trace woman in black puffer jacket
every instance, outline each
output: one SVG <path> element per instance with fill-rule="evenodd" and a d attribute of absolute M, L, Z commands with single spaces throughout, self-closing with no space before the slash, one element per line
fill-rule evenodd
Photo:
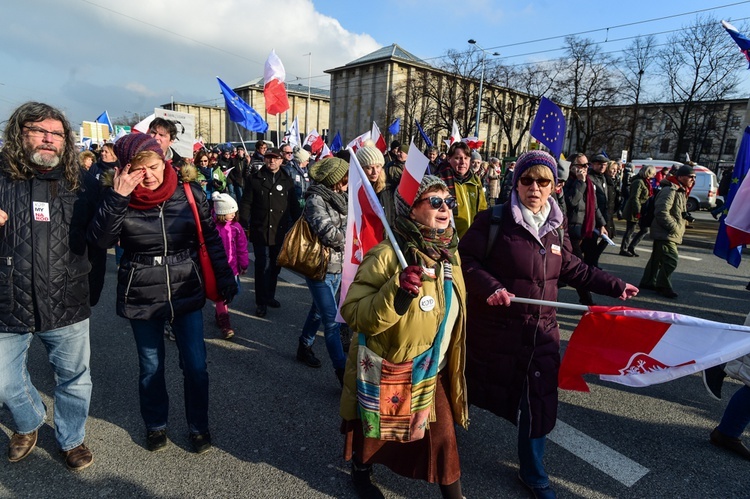
<path fill-rule="evenodd" d="M 185 385 L 185 403 L 191 443 L 195 452 L 202 453 L 210 448 L 211 441 L 208 425 L 208 378 L 203 330 L 202 309 L 206 301 L 201 279 L 195 218 L 187 199 L 185 189 L 191 189 L 196 202 L 207 247 L 222 298 L 228 303 L 237 292 L 237 286 L 203 192 L 198 185 L 178 182 L 176 170 L 166 166 L 160 145 L 147 134 L 132 134 L 121 138 L 115 145 L 116 154 L 124 168 L 115 172 L 112 188 L 105 191 L 96 215 L 89 229 L 88 239 L 103 248 L 111 247 L 119 240 L 124 252 L 118 272 L 116 313 L 130 320 L 138 350 L 140 370 L 139 385 L 140 407 L 147 431 L 147 448 L 153 452 L 167 445 L 166 431 L 169 405 L 164 374 L 164 321 L 170 321 L 175 333 Z"/>

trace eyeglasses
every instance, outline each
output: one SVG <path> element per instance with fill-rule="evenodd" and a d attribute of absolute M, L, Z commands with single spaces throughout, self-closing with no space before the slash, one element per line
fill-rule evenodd
<path fill-rule="evenodd" d="M 199 160 L 199 163 L 209 163 L 209 160 L 206 158 L 202 158 L 204 159 Z"/>
<path fill-rule="evenodd" d="M 429 202 L 431 207 L 434 209 L 440 209 L 444 202 L 449 209 L 453 209 L 457 206 L 457 202 L 455 197 L 442 198 L 438 196 L 429 196 L 431 197 L 419 199 L 415 204 L 423 202 Z"/>
<path fill-rule="evenodd" d="M 519 182 L 524 186 L 531 186 L 535 181 L 539 187 L 547 187 L 552 181 L 551 179 L 543 178 L 536 178 L 525 176 L 519 177 Z"/>
<path fill-rule="evenodd" d="M 293 154 L 293 151 L 283 151 L 283 154 L 287 155 L 292 154 Z"/>
<path fill-rule="evenodd" d="M 24 126 L 29 136 L 36 138 L 44 137 L 48 134 L 52 136 L 55 140 L 65 140 L 66 136 L 64 132 L 53 131 L 49 131 L 45 129 L 39 127 L 31 126 Z"/>
<path fill-rule="evenodd" d="M 575 163 L 570 166 L 584 167 L 588 167 L 592 165 L 589 163 Z"/>

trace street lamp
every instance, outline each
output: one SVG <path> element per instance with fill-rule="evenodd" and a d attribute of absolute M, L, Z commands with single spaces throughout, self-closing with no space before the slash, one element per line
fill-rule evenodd
<path fill-rule="evenodd" d="M 474 45 L 479 48 L 483 52 L 482 59 L 482 66 L 480 79 L 480 83 L 478 95 L 478 99 L 476 119 L 475 131 L 475 135 L 479 140 L 479 130 L 481 107 L 482 96 L 483 90 L 483 81 L 485 66 L 485 62 L 487 51 L 480 46 L 478 44 L 475 39 L 469 39 L 467 43 Z M 490 55 L 495 56 L 499 56 L 501 53 L 495 52 Z"/>
<path fill-rule="evenodd" d="M 307 99 L 305 111 L 305 133 L 311 129 L 308 121 L 311 96 L 311 87 L 310 89 L 311 81 L 311 67 L 312 53 L 310 52 L 306 54 L 303 54 L 303 56 L 309 56 L 308 86 Z M 296 141 L 299 141 L 298 137 Z"/>

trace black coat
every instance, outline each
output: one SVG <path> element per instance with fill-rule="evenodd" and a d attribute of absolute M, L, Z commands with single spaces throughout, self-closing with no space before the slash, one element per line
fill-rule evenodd
<path fill-rule="evenodd" d="M 89 173 L 81 171 L 81 186 L 74 192 L 62 174 L 62 166 L 27 180 L 12 180 L 7 174 L 4 159 L 0 158 L 0 208 L 8 214 L 8 221 L 0 230 L 0 331 L 18 333 L 39 332 L 67 326 L 87 319 L 90 315 L 90 304 L 96 304 L 103 285 L 106 253 L 86 243 L 86 230 L 96 211 L 99 193 L 98 183 Z"/>
<path fill-rule="evenodd" d="M 129 207 L 130 198 L 119 195 L 112 188 L 105 190 L 96 216 L 89 229 L 88 238 L 103 248 L 111 247 L 119 240 L 124 252 L 118 273 L 117 300 L 117 314 L 128 319 L 170 319 L 203 308 L 206 299 L 203 287 L 198 252 L 198 242 L 195 218 L 187 200 L 183 184 L 178 184 L 174 193 L 167 201 L 151 209 L 140 210 Z M 197 184 L 189 183 L 197 205 L 205 240 L 219 290 L 225 298 L 231 298 L 237 292 L 234 274 L 227 262 L 227 257 L 203 191 Z"/>
<path fill-rule="evenodd" d="M 275 174 L 265 167 L 246 179 L 244 193 L 239 208 L 239 217 L 241 225 L 249 229 L 249 240 L 254 244 L 270 246 L 282 244 L 285 236 L 292 224 L 301 214 L 301 208 L 295 192 L 294 181 L 283 169 L 279 169 Z"/>

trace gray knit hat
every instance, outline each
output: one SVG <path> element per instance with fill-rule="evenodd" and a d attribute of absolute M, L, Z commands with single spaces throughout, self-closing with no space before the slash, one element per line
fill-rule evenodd
<path fill-rule="evenodd" d="M 399 216 L 408 217 L 415 201 L 424 193 L 437 187 L 447 191 L 449 189 L 443 180 L 436 176 L 430 175 L 424 175 L 416 194 L 415 198 L 409 204 L 403 199 L 397 190 L 395 193 L 394 199 L 396 211 Z"/>
<path fill-rule="evenodd" d="M 472 151 L 471 155 L 471 159 L 472 161 L 476 160 L 480 160 L 481 161 L 482 159 L 481 154 L 476 151 Z"/>
<path fill-rule="evenodd" d="M 295 151 L 293 156 L 296 161 L 301 164 L 309 160 L 310 156 L 309 152 L 303 149 L 300 148 Z"/>
<path fill-rule="evenodd" d="M 385 163 L 384 157 L 380 150 L 373 146 L 367 145 L 362 147 L 357 150 L 356 155 L 357 159 L 362 166 L 373 165 L 379 165 L 383 166 Z"/>

